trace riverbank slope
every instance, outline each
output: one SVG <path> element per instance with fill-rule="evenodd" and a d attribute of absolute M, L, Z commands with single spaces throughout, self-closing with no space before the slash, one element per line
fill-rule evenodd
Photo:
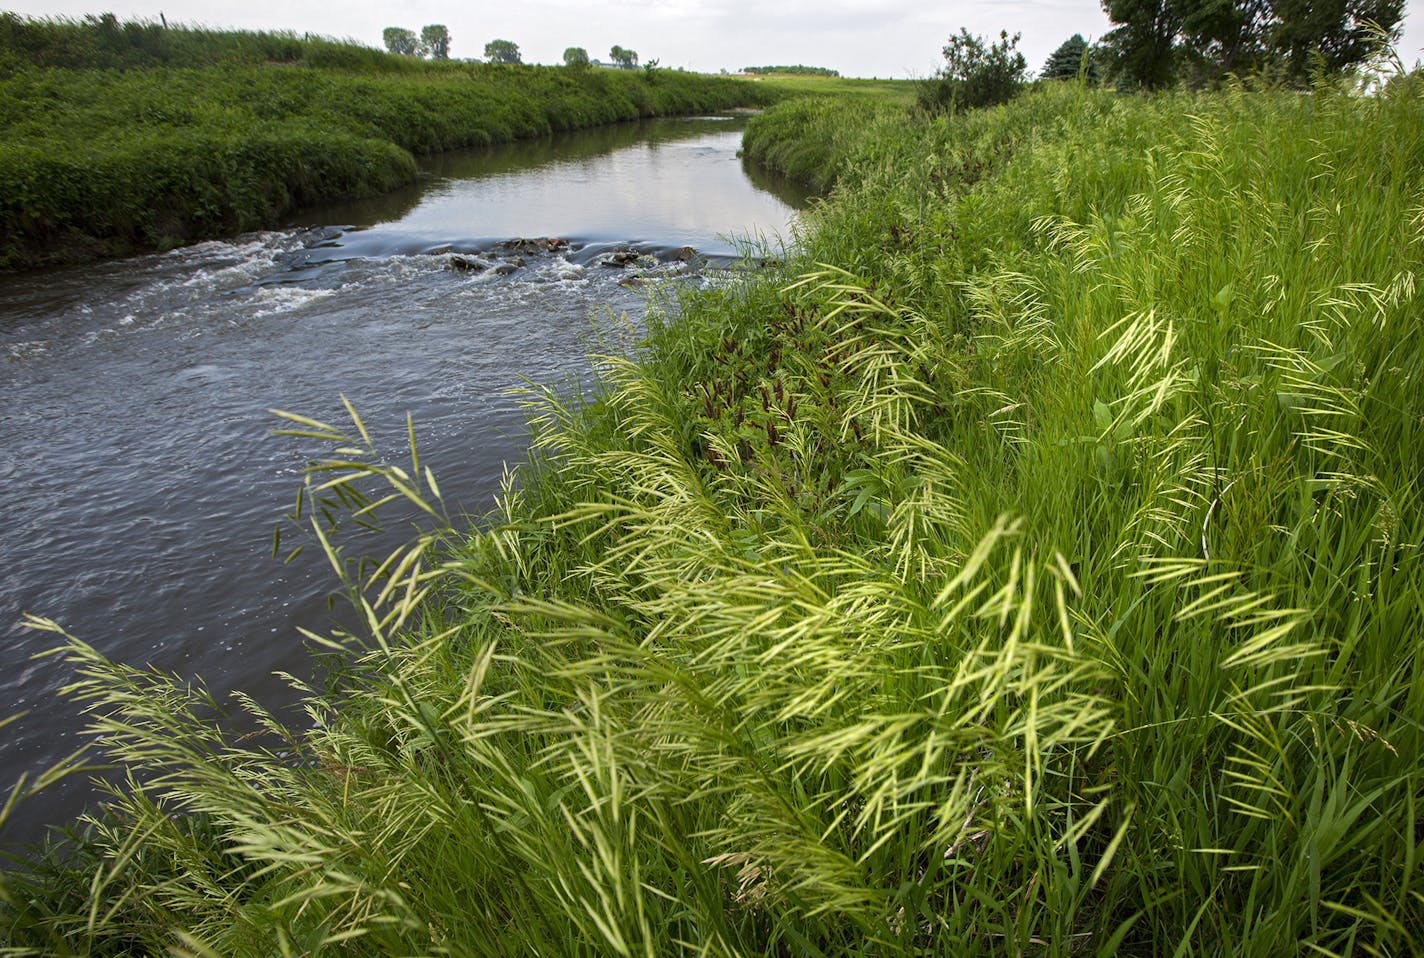
<path fill-rule="evenodd" d="M 424 461 L 366 450 L 363 425 L 293 424 L 334 444 L 309 493 L 373 482 L 430 506 L 430 533 L 371 576 L 361 600 L 372 630 L 340 691 L 312 703 L 315 725 L 272 751 L 222 741 L 181 684 L 109 664 L 78 644 L 70 651 L 114 757 L 160 774 L 36 878 L 7 874 L 3 929 L 19 944 L 256 955 L 275 942 L 369 953 L 766 954 L 1409 954 L 1424 949 L 1421 844 L 1424 584 L 1418 275 L 1424 264 L 1424 100 L 1410 83 L 1368 99 L 1343 92 L 1121 96 L 1061 84 L 1002 107 L 946 120 L 887 119 L 844 161 L 836 192 L 814 217 L 802 248 L 775 271 L 691 293 L 653 322 L 636 356 L 603 359 L 595 398 L 531 393 L 534 461 L 479 532 L 447 526 Z"/>
<path fill-rule="evenodd" d="M 418 173 L 412 156 L 651 116 L 689 113 L 768 103 L 776 94 L 748 82 L 670 71 L 617 71 L 426 62 L 351 45 L 276 35 L 158 29 L 157 25 L 37 24 L 0 16 L 0 270 L 84 261 L 276 226 L 293 211 L 320 202 L 373 195 L 412 181 Z"/>

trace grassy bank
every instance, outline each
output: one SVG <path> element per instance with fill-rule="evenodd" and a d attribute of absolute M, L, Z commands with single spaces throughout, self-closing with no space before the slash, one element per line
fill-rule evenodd
<path fill-rule="evenodd" d="M 743 82 L 670 71 L 634 73 L 427 63 L 346 44 L 274 35 L 114 27 L 114 40 L 101 26 L 57 23 L 39 25 L 0 16 L 0 269 L 79 261 L 279 225 L 285 215 L 307 204 L 382 192 L 415 179 L 413 154 L 474 146 L 647 116 L 693 112 L 767 102 L 767 90 Z"/>
<path fill-rule="evenodd" d="M 360 427 L 299 426 L 336 447 L 318 497 L 375 480 L 430 506 L 431 532 L 373 576 L 359 596 L 372 627 L 342 690 L 311 704 L 315 727 L 270 750 L 223 741 L 183 684 L 108 663 L 77 643 L 69 651 L 112 756 L 156 777 L 115 797 L 110 815 L 39 872 L 6 874 L 0 932 L 12 945 L 84 953 L 348 954 L 1225 955 L 1411 954 L 1422 949 L 1424 588 L 1418 272 L 1424 263 L 1424 101 L 1411 85 L 1372 99 L 1334 93 L 1125 97 L 1062 85 L 953 120 L 884 122 L 842 164 L 841 185 L 782 271 L 685 296 L 678 318 L 655 319 L 636 361 L 608 358 L 590 403 L 532 393 L 536 460 L 482 532 L 447 527 L 424 463 L 366 452 Z M 843 142 L 865 127 L 859 107 L 845 107 Z"/>

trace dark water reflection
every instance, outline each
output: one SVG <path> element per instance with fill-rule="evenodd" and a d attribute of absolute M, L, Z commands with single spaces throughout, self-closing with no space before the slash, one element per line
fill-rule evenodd
<path fill-rule="evenodd" d="M 739 123 L 709 118 L 641 123 L 430 159 L 422 187 L 369 201 L 312 211 L 290 229 L 96 266 L 0 277 L 0 486 L 4 491 L 0 544 L 0 716 L 28 710 L 25 719 L 0 731 L 0 787 L 74 749 L 81 722 L 76 707 L 56 695 L 69 676 L 59 660 L 32 660 L 54 637 L 18 628 L 23 610 L 50 616 L 116 660 L 203 677 L 216 693 L 243 688 L 271 707 L 287 707 L 295 697 L 272 673 L 310 674 L 312 659 L 296 628 L 323 629 L 333 582 L 314 550 L 290 566 L 269 557 L 273 524 L 290 506 L 304 461 L 321 450 L 298 441 L 271 438 L 272 407 L 337 421 L 344 393 L 394 447 L 411 412 L 424 452 L 457 510 L 485 512 L 508 463 L 521 460 L 526 433 L 511 390 L 523 380 L 558 381 L 579 375 L 592 316 L 627 313 L 635 325 L 644 308 L 643 294 L 624 285 L 631 273 L 703 284 L 710 276 L 666 256 L 625 270 L 598 265 L 603 252 L 629 245 L 654 254 L 687 245 L 718 261 L 736 253 L 742 236 L 783 234 L 804 194 L 772 178 L 751 176 L 736 156 Z M 91 794 L 77 781 L 24 806 L 0 842 L 32 838 L 41 824 L 70 818 Z M 496 245 L 517 236 L 561 236 L 572 246 L 515 257 Z M 451 269 L 456 254 L 513 271 Z"/>

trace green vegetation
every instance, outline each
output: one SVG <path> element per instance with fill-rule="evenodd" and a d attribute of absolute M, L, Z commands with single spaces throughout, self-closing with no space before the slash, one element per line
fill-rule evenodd
<path fill-rule="evenodd" d="M 0 10 L 0 78 L 30 68 L 59 68 L 81 70 L 131 69 L 157 66 L 190 67 L 213 65 L 298 65 L 315 68 L 386 71 L 400 69 L 403 65 L 375 49 L 319 37 L 299 37 L 289 32 L 250 32 L 168 27 L 149 21 L 120 22 L 112 13 L 87 17 L 79 21 L 60 19 L 30 19 Z M 405 64 L 406 69 L 419 69 L 419 64 Z"/>
<path fill-rule="evenodd" d="M 432 59 L 441 61 L 449 59 L 450 38 L 448 28 L 440 23 L 423 26 L 421 33 L 420 50 Z"/>
<path fill-rule="evenodd" d="M 805 183 L 821 193 L 829 190 L 848 170 L 852 162 L 862 157 L 871 144 L 902 137 L 906 109 L 904 104 L 873 96 L 865 96 L 853 99 L 838 99 L 827 97 L 806 97 L 795 99 L 751 120 L 743 136 L 743 153 L 760 165 Z"/>
<path fill-rule="evenodd" d="M 906 105 L 913 103 L 916 95 L 916 82 L 911 80 L 869 79 L 829 77 L 799 74 L 769 74 L 757 78 L 755 82 L 762 84 L 781 97 L 804 96 L 833 96 L 839 98 L 849 97 L 890 101 Z"/>
<path fill-rule="evenodd" d="M 934 78 L 922 82 L 917 94 L 918 103 L 922 109 L 954 112 L 969 109 L 977 109 L 1006 102 L 1018 93 L 1024 82 L 1027 66 L 1024 56 L 1016 50 L 1021 34 L 1010 35 L 1001 30 L 999 41 L 990 43 L 962 28 L 957 35 L 952 36 L 942 50 L 945 62 Z"/>
<path fill-rule="evenodd" d="M 314 728 L 234 744 L 207 723 L 203 697 L 178 680 L 109 663 L 78 642 L 67 648 L 111 758 L 140 772 L 64 851 L 4 878 L 0 930 L 13 947 L 76 953 L 734 955 L 1404 955 L 1424 950 L 1424 646 L 1424 489 L 1418 275 L 1424 264 L 1424 94 L 1409 80 L 1368 98 L 1350 92 L 1173 94 L 1141 99 L 1052 82 L 995 109 L 928 118 L 857 100 L 787 104 L 756 120 L 756 137 L 834 135 L 840 185 L 782 267 L 683 297 L 677 311 L 654 315 L 636 358 L 603 358 L 591 399 L 532 391 L 533 462 L 476 533 L 449 527 L 426 464 L 370 450 L 363 425 L 291 424 L 334 450 L 311 476 L 302 512 L 338 550 L 328 517 L 386 492 L 429 509 L 430 532 L 364 578 L 340 555 L 370 630 L 336 688 L 310 701 Z"/>
<path fill-rule="evenodd" d="M 1075 34 L 1057 48 L 1049 57 L 1039 75 L 1040 79 L 1063 80 L 1077 79 L 1081 76 L 1087 83 L 1096 84 L 1100 79 L 1100 71 L 1098 61 L 1100 55 L 1096 49 L 1090 46 L 1081 34 Z"/>
<path fill-rule="evenodd" d="M 755 75 L 764 74 L 778 74 L 836 77 L 840 76 L 838 71 L 826 68 L 802 65 L 794 65 L 790 66 L 776 66 L 744 67 L 742 72 Z"/>
<path fill-rule="evenodd" d="M 418 38 L 412 30 L 396 27 L 386 27 L 383 32 L 383 42 L 388 52 L 395 55 L 427 57 L 433 60 L 449 60 L 450 36 L 446 26 L 438 24 L 424 26 Z"/>
<path fill-rule="evenodd" d="M 768 91 L 738 81 L 660 70 L 656 80 L 611 72 L 429 62 L 353 46 L 274 35 L 191 31 L 97 20 L 83 23 L 27 21 L 0 15 L 0 269 L 78 261 L 278 225 L 296 208 L 321 201 L 379 193 L 415 179 L 413 154 L 473 146 L 646 116 L 702 111 L 769 101 Z"/>
<path fill-rule="evenodd" d="M 518 64 L 522 62 L 520 52 L 517 44 L 511 41 L 502 39 L 495 39 L 485 44 L 484 55 L 487 60 L 495 64 Z"/>
<path fill-rule="evenodd" d="M 585 48 L 579 47 L 570 47 L 565 49 L 562 59 L 565 66 L 574 69 L 587 69 L 590 65 L 590 59 Z"/>
<path fill-rule="evenodd" d="M 610 59 L 622 69 L 636 69 L 638 62 L 638 54 L 633 50 L 624 48 L 620 45 L 614 45 L 610 51 Z"/>
<path fill-rule="evenodd" d="M 416 34 L 409 29 L 396 27 L 388 27 L 383 30 L 383 42 L 388 52 L 395 55 L 412 56 L 418 55 L 419 47 L 419 40 Z"/>
<path fill-rule="evenodd" d="M 1334 0 L 1324 3 L 1307 0 L 1103 0 L 1103 7 L 1117 27 L 1103 38 L 1103 57 L 1117 83 L 1160 89 L 1181 79 L 1213 83 L 1228 73 L 1241 76 L 1262 72 L 1277 73 L 1299 85 L 1315 74 L 1336 74 L 1368 59 L 1378 46 L 1380 32 L 1392 37 L 1402 19 L 1405 0 Z"/>

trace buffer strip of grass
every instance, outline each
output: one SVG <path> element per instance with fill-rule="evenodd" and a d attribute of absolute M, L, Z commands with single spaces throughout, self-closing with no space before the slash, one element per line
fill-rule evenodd
<path fill-rule="evenodd" d="M 35 872 L 6 874 L 0 925 L 18 946 L 245 954 L 327 947 L 339 953 L 1240 955 L 1407 954 L 1424 948 L 1421 861 L 1424 538 L 1418 274 L 1424 262 L 1424 100 L 1403 85 L 1382 96 L 1223 94 L 1136 99 L 1066 87 L 1038 91 L 1005 108 L 934 122 L 902 120 L 855 157 L 797 253 L 778 272 L 682 297 L 630 357 L 611 349 L 588 400 L 533 392 L 534 461 L 477 533 L 445 522 L 429 464 L 369 450 L 362 425 L 296 424 L 335 448 L 308 488 L 317 501 L 372 481 L 429 507 L 430 531 L 352 589 L 369 625 L 342 689 L 311 701 L 315 723 L 276 753 L 224 741 L 183 686 L 68 646 L 111 755 L 159 777 L 119 793 L 79 842 Z"/>

